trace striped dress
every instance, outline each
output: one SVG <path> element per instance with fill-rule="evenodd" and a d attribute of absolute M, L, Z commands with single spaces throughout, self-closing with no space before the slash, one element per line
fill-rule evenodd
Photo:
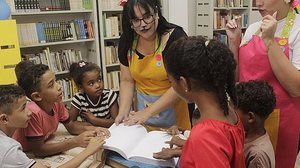
<path fill-rule="evenodd" d="M 84 117 L 81 114 L 81 112 L 89 111 L 90 112 L 95 116 L 98 118 L 102 118 L 109 119 L 111 118 L 110 109 L 109 111 L 110 108 L 116 100 L 117 100 L 118 96 L 114 91 L 108 89 L 104 89 L 97 103 L 95 104 L 90 100 L 87 94 L 79 92 L 74 96 L 72 101 L 71 104 L 74 107 L 79 110 L 79 113 L 82 120 L 85 121 Z"/>

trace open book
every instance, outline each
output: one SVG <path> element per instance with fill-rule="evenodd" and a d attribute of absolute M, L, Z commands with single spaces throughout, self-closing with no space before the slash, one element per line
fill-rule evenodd
<path fill-rule="evenodd" d="M 85 148 L 80 147 L 76 147 L 66 151 L 60 154 L 47 157 L 43 158 L 34 158 L 34 160 L 43 164 L 48 165 L 52 167 L 57 167 L 65 163 L 70 160 L 84 150 Z M 53 137 L 45 143 L 56 143 L 61 142 L 74 137 L 74 136 L 69 134 L 66 129 L 62 124 L 59 124 L 59 126 Z M 98 167 L 100 163 L 98 159 L 99 159 L 99 154 L 98 152 L 93 155 L 87 158 L 79 167 L 80 168 L 94 168 Z"/>
<path fill-rule="evenodd" d="M 170 167 L 175 167 L 176 164 L 175 159 L 166 160 L 162 160 L 153 158 L 153 153 L 159 152 L 164 147 L 168 147 L 170 146 L 164 142 L 169 141 L 172 137 L 172 136 L 162 131 L 152 131 L 148 133 L 144 127 L 140 125 L 126 126 L 125 127 L 123 123 L 117 126 L 114 123 L 109 129 L 111 135 L 106 141 L 103 148 L 108 149 L 114 151 L 118 153 L 123 157 L 128 160 L 159 166 Z"/>

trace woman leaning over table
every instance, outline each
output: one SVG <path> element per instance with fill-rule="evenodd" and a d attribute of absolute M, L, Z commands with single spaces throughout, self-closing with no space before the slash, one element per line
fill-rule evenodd
<path fill-rule="evenodd" d="M 275 92 L 277 101 L 276 108 L 269 117 L 266 123 L 266 127 L 272 141 L 275 152 L 276 167 L 283 168 L 294 168 L 297 152 L 297 147 L 299 142 L 300 124 L 300 34 L 300 16 L 297 11 L 298 0 L 255 0 L 260 13 L 263 17 L 261 21 L 251 24 L 248 28 L 241 42 L 240 18 L 233 19 L 227 23 L 227 33 L 229 40 L 229 45 L 235 56 L 238 66 L 238 72 L 239 81 L 245 81 L 258 79 L 265 80 L 272 85 Z"/>
<path fill-rule="evenodd" d="M 119 44 L 119 59 L 121 63 L 120 106 L 118 115 L 115 121 L 117 123 L 124 122 L 129 125 L 136 124 L 145 123 L 150 130 L 160 127 L 169 127 L 175 124 L 184 129 L 190 129 L 190 124 L 187 104 L 183 101 L 179 99 L 172 88 L 167 76 L 163 61 L 163 55 L 172 42 L 183 36 L 187 36 L 181 27 L 170 23 L 162 16 L 161 7 L 159 0 L 124 0 L 120 2 L 124 5 L 123 9 L 122 20 L 123 35 L 122 33 Z M 137 112 L 130 112 L 135 92 L 137 100 L 136 99 Z"/>

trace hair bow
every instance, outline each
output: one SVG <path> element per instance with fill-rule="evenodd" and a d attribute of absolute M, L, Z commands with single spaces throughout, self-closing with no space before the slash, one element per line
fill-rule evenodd
<path fill-rule="evenodd" d="M 80 68 L 81 67 L 82 67 L 86 65 L 86 63 L 84 62 L 80 62 L 78 63 Z"/>
<path fill-rule="evenodd" d="M 120 0 L 119 5 L 124 7 L 124 6 L 127 2 L 129 0 Z"/>

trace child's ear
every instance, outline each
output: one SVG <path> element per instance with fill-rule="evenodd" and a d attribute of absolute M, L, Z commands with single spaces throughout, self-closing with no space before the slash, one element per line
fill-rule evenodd
<path fill-rule="evenodd" d="M 2 114 L 4 113 L 0 114 L 0 123 L 2 124 L 6 124 L 8 122 L 8 118 L 7 114 Z"/>
<path fill-rule="evenodd" d="M 190 83 L 188 79 L 182 76 L 180 76 L 180 81 L 179 82 L 181 86 L 182 86 L 186 93 L 187 92 L 191 90 L 191 88 Z"/>
<path fill-rule="evenodd" d="M 249 124 L 254 123 L 255 123 L 256 119 L 256 115 L 252 112 L 250 112 L 252 111 L 248 112 L 248 122 Z"/>
<path fill-rule="evenodd" d="M 31 99 L 34 101 L 41 101 L 42 99 L 39 93 L 37 92 L 33 92 L 31 95 Z"/>

